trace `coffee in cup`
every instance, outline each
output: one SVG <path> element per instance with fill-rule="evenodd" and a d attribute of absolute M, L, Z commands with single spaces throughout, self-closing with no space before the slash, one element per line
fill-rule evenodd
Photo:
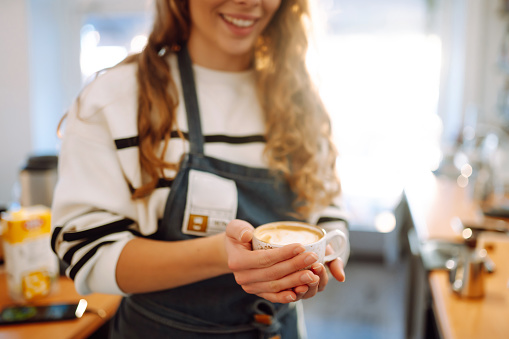
<path fill-rule="evenodd" d="M 268 249 L 278 248 L 293 243 L 299 243 L 303 245 L 307 251 L 315 252 L 319 258 L 319 262 L 323 263 L 328 262 L 345 255 L 348 248 L 348 242 L 345 234 L 339 230 L 335 230 L 328 232 L 317 226 L 301 222 L 291 221 L 282 221 L 280 222 L 274 222 L 262 225 L 256 228 L 253 235 L 253 250 Z M 325 255 L 327 245 L 331 245 L 334 251 L 333 254 Z"/>

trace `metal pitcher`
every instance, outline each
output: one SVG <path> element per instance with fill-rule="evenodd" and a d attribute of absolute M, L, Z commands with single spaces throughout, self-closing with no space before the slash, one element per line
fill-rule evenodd
<path fill-rule="evenodd" d="M 484 289 L 486 270 L 486 250 L 479 250 L 470 247 L 466 247 L 464 252 L 452 260 L 450 271 L 450 280 L 452 291 L 461 297 L 472 298 L 482 298 L 485 294 L 485 287 Z"/>

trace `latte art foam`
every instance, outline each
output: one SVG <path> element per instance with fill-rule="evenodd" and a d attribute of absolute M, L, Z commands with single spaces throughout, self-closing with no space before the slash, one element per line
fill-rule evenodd
<path fill-rule="evenodd" d="M 322 238 L 322 234 L 309 228 L 302 227 L 282 226 L 277 227 L 260 229 L 256 231 L 258 239 L 262 240 L 263 242 L 275 245 L 286 245 L 295 243 L 299 243 L 304 245 L 309 244 L 316 242 Z"/>

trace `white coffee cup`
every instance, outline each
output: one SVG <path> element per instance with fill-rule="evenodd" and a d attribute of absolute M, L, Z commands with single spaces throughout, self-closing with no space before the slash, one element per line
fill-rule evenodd
<path fill-rule="evenodd" d="M 282 247 L 289 244 L 296 243 L 302 244 L 307 251 L 315 252 L 318 256 L 319 263 L 325 263 L 333 260 L 339 257 L 344 257 L 348 248 L 348 244 L 346 236 L 342 231 L 336 229 L 328 232 L 317 226 L 306 223 L 293 221 L 281 221 L 261 225 L 254 230 L 253 238 L 252 242 L 253 250 L 272 249 Z M 327 245 L 331 245 L 334 252 L 328 255 L 325 255 Z"/>

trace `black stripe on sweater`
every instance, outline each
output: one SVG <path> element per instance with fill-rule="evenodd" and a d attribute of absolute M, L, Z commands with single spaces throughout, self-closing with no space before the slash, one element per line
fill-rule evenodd
<path fill-rule="evenodd" d="M 56 241 L 60 233 L 63 228 L 64 227 L 57 226 L 53 231 L 51 239 L 51 247 L 54 253 L 55 252 L 56 254 Z"/>
<path fill-rule="evenodd" d="M 128 218 L 120 220 L 107 224 L 89 229 L 83 230 L 84 231 L 68 232 L 64 233 L 63 238 L 66 241 L 73 241 L 87 239 L 96 239 L 113 233 L 117 233 L 121 231 L 127 230 L 128 226 L 129 226 L 135 222 Z"/>
<path fill-rule="evenodd" d="M 265 136 L 261 135 L 256 135 L 237 137 L 233 136 L 221 135 L 208 135 L 204 137 L 206 143 L 217 143 L 240 144 L 244 144 L 260 142 L 266 142 Z M 119 150 L 131 147 L 135 147 L 139 146 L 139 136 L 120 139 L 116 139 L 115 143 L 117 150 Z M 174 130 L 171 134 L 171 138 L 176 138 L 180 135 Z M 186 140 L 189 140 L 189 134 L 184 132 L 183 135 Z"/>
<path fill-rule="evenodd" d="M 243 144 L 261 142 L 265 142 L 266 140 L 264 136 L 260 135 L 255 135 L 239 137 L 235 137 L 223 135 L 208 135 L 210 136 L 205 136 L 205 142 L 208 143 L 218 143 L 239 144 Z"/>
<path fill-rule="evenodd" d="M 97 245 L 88 252 L 74 265 L 70 271 L 69 276 L 73 281 L 75 277 L 78 272 L 86 263 L 97 251 L 100 247 L 113 243 L 113 241 L 106 241 Z"/>
<path fill-rule="evenodd" d="M 137 136 L 133 137 L 120 139 L 116 139 L 115 142 L 115 143 L 117 150 L 123 149 L 131 147 L 137 147 L 139 144 L 139 137 Z"/>
<path fill-rule="evenodd" d="M 70 248 L 64 255 L 62 259 L 63 261 L 69 265 L 71 264 L 74 254 L 79 250 L 84 247 L 88 245 L 97 240 L 98 239 L 90 239 L 85 241 L 84 241 L 77 244 Z"/>
<path fill-rule="evenodd" d="M 81 242 L 75 245 L 68 250 L 64 255 L 62 259 L 64 262 L 70 265 L 72 261 L 74 254 L 81 249 L 98 240 L 100 238 L 93 238 Z M 110 234 L 123 232 L 123 231 L 127 231 L 135 235 L 136 236 L 143 236 L 138 232 L 133 230 L 127 229 L 125 230 L 119 230 L 115 232 L 110 233 Z"/>

